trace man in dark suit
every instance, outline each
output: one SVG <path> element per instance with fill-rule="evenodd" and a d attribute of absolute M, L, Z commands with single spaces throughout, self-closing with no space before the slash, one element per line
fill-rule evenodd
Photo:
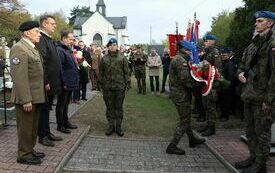
<path fill-rule="evenodd" d="M 40 117 L 39 122 L 39 129 L 38 133 L 39 139 L 39 143 L 46 146 L 54 146 L 53 141 L 59 141 L 63 139 L 54 135 L 50 132 L 49 117 L 49 113 L 51 105 L 52 105 L 53 97 L 61 92 L 61 65 L 55 45 L 54 41 L 51 37 L 51 35 L 54 31 L 56 27 L 55 18 L 49 15 L 44 15 L 40 17 L 40 27 L 41 37 L 39 42 L 37 45 L 39 52 L 42 57 L 44 65 L 45 81 L 45 86 L 47 93 L 48 98 L 46 103 L 42 105 Z"/>
<path fill-rule="evenodd" d="M 17 162 L 24 164 L 40 164 L 42 159 L 45 155 L 44 153 L 36 152 L 34 149 L 36 143 L 38 123 L 40 108 L 41 104 L 45 102 L 44 79 L 44 75 L 42 62 L 39 53 L 35 47 L 34 43 L 39 42 L 40 36 L 39 23 L 35 21 L 29 21 L 21 24 L 18 30 L 22 31 L 22 36 L 21 40 L 12 47 L 10 56 L 11 62 L 11 73 L 13 81 L 12 100 L 15 104 L 16 114 L 16 119 L 18 139 L 18 149 Z"/>

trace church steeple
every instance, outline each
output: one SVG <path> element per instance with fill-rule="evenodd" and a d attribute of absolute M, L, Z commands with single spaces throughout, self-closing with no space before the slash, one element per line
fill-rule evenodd
<path fill-rule="evenodd" d="M 98 11 L 100 13 L 105 17 L 106 17 L 106 6 L 103 0 L 98 0 L 97 4 L 96 5 L 96 11 Z"/>

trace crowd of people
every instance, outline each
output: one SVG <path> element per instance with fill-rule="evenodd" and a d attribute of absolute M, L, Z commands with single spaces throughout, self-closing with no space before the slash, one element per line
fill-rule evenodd
<path fill-rule="evenodd" d="M 275 47 L 274 36 L 274 27 L 275 13 L 267 11 L 260 11 L 255 13 L 255 32 L 251 43 L 244 52 L 242 60 L 238 64 L 232 52 L 229 48 L 218 49 L 216 45 L 218 38 L 210 33 L 204 36 L 204 46 L 199 52 L 200 62 L 205 65 L 212 65 L 219 75 L 230 84 L 223 88 L 219 81 L 213 80 L 212 89 L 205 95 L 200 94 L 206 87 L 203 82 L 199 82 L 190 74 L 192 53 L 195 48 L 193 44 L 185 40 L 180 41 L 178 52 L 175 57 L 170 57 L 169 49 L 165 48 L 163 55 L 158 55 L 157 50 L 153 47 L 147 55 L 141 46 L 132 47 L 126 50 L 123 46 L 119 47 L 116 39 L 112 37 L 104 48 L 93 43 L 89 46 L 74 36 L 72 31 L 62 30 L 60 41 L 56 42 L 51 36 L 56 28 L 56 22 L 54 17 L 49 15 L 40 16 L 40 22 L 28 21 L 21 24 L 19 29 L 22 33 L 22 39 L 12 47 L 10 56 L 11 62 L 11 72 L 14 84 L 13 89 L 12 99 L 16 106 L 16 115 L 18 138 L 18 151 L 17 162 L 25 164 L 40 164 L 45 154 L 34 150 L 37 137 L 40 144 L 51 147 L 55 145 L 55 141 L 62 141 L 62 138 L 51 133 L 49 122 L 49 113 L 56 98 L 55 112 L 58 131 L 68 134 L 78 127 L 68 119 L 68 107 L 71 102 L 78 104 L 80 100 L 86 101 L 87 84 L 91 81 L 92 89 L 102 92 L 106 108 L 106 118 L 109 124 L 105 133 L 108 136 L 115 132 L 119 137 L 125 135 L 122 129 L 123 111 L 123 104 L 126 91 L 131 88 L 131 76 L 133 72 L 137 82 L 137 94 L 147 94 L 146 83 L 146 66 L 149 70 L 150 90 L 152 94 L 166 93 L 168 88 L 170 97 L 176 107 L 180 119 L 173 137 L 166 150 L 168 154 L 184 155 L 185 151 L 177 146 L 185 132 L 188 136 L 190 148 L 205 142 L 205 138 L 200 138 L 194 135 L 191 125 L 191 117 L 192 111 L 198 113 L 197 121 L 205 122 L 205 126 L 197 130 L 203 136 L 216 135 L 216 120 L 218 116 L 223 121 L 227 121 L 232 113 L 241 112 L 241 119 L 245 118 L 250 157 L 246 160 L 236 163 L 236 167 L 243 169 L 243 173 L 253 173 L 266 172 L 266 163 L 269 151 L 271 125 L 274 119 L 275 69 L 274 51 Z M 161 89 L 159 76 L 162 70 L 163 74 Z M 169 87 L 165 85 L 169 75 Z M 194 106 L 191 104 L 194 97 Z"/>

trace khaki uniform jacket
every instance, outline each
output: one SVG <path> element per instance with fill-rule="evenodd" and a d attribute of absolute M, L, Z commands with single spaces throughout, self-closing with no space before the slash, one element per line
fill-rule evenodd
<path fill-rule="evenodd" d="M 93 53 L 92 56 L 92 62 L 91 69 L 93 70 L 97 70 L 98 72 L 100 61 L 101 61 L 101 57 Z"/>
<path fill-rule="evenodd" d="M 22 39 L 14 45 L 11 50 L 10 56 L 11 66 L 11 74 L 13 82 L 12 96 L 11 99 L 15 104 L 24 104 L 30 102 L 33 104 L 42 103 L 46 102 L 45 101 L 44 78 L 43 67 L 39 53 L 39 52 L 23 39 Z"/>

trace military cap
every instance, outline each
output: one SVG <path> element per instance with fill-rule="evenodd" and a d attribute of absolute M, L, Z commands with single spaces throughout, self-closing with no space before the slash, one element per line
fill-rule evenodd
<path fill-rule="evenodd" d="M 186 40 L 183 40 L 179 42 L 179 45 L 185 49 L 191 51 L 195 48 L 194 47 L 193 44 Z"/>
<path fill-rule="evenodd" d="M 36 21 L 27 21 L 22 23 L 21 23 L 19 27 L 19 30 L 23 32 L 23 31 L 27 31 L 37 27 L 39 27 L 39 23 Z"/>
<path fill-rule="evenodd" d="M 254 17 L 255 19 L 263 17 L 261 18 L 267 18 L 275 20 L 275 13 L 270 11 L 257 11 L 256 13 L 255 11 Z"/>
<path fill-rule="evenodd" d="M 206 34 L 203 38 L 204 42 L 206 40 L 215 40 L 215 41 L 219 39 L 214 35 L 212 34 Z"/>
<path fill-rule="evenodd" d="M 117 40 L 114 38 L 110 38 L 110 39 L 107 44 L 107 47 L 111 45 L 112 44 L 116 43 L 117 45 Z"/>

